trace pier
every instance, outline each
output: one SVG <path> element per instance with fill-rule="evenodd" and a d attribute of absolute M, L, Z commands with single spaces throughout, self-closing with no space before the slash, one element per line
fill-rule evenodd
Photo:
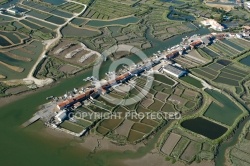
<path fill-rule="evenodd" d="M 41 118 L 39 115 L 36 115 L 34 116 L 30 119 L 21 125 L 21 127 L 25 128 L 26 127 L 30 125 L 35 122 Z"/>

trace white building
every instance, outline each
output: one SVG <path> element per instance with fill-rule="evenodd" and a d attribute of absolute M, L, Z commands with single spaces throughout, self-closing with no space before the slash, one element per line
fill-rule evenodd
<path fill-rule="evenodd" d="M 245 2 L 245 4 L 246 8 L 250 9 L 250 2 Z"/>
<path fill-rule="evenodd" d="M 66 110 L 64 110 L 60 112 L 55 116 L 55 120 L 60 123 L 61 123 L 66 119 L 67 115 Z"/>
<path fill-rule="evenodd" d="M 238 38 L 242 38 L 242 35 L 237 33 L 236 36 Z"/>
<path fill-rule="evenodd" d="M 6 9 L 7 12 L 11 14 L 15 15 L 19 13 L 19 11 L 13 8 L 10 8 Z"/>
<path fill-rule="evenodd" d="M 169 65 L 168 65 L 164 67 L 163 70 L 165 72 L 173 76 L 178 78 L 185 75 L 187 73 L 186 70 L 183 69 L 177 66 Z"/>
<path fill-rule="evenodd" d="M 201 21 L 201 25 L 202 24 L 205 26 L 211 26 L 209 27 L 217 31 L 223 31 L 224 29 L 224 27 L 215 20 L 213 19 L 208 19 Z"/>

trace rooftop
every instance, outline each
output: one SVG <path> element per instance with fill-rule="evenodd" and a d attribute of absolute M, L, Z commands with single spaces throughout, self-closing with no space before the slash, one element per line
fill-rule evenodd
<path fill-rule="evenodd" d="M 243 26 L 242 28 L 247 29 L 245 30 L 250 30 L 250 26 Z"/>
<path fill-rule="evenodd" d="M 164 67 L 166 71 L 167 69 L 168 71 L 177 75 L 181 75 L 185 70 L 179 67 L 171 65 L 168 65 Z"/>
<path fill-rule="evenodd" d="M 206 26 L 210 25 L 212 29 L 216 30 L 221 31 L 225 28 L 215 20 L 213 19 L 207 19 L 200 22 L 202 23 L 202 24 Z"/>

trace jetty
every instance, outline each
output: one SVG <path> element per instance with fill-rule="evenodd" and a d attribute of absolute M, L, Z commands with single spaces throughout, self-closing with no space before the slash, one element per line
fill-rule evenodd
<path fill-rule="evenodd" d="M 21 125 L 21 127 L 25 128 L 26 127 L 30 125 L 35 122 L 41 118 L 39 115 L 36 115 L 34 116 L 30 119 Z"/>

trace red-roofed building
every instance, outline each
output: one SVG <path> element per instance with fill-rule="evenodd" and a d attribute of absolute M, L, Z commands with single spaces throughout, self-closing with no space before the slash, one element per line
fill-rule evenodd
<path fill-rule="evenodd" d="M 125 75 L 121 75 L 119 76 L 114 80 L 119 81 L 125 78 Z"/>
<path fill-rule="evenodd" d="M 199 46 L 203 43 L 201 40 L 197 40 L 199 41 L 195 41 L 190 44 L 191 48 L 193 48 Z"/>
<path fill-rule="evenodd" d="M 62 109 L 68 104 L 64 101 L 62 102 L 58 104 L 57 103 L 57 108 L 61 110 Z"/>
<path fill-rule="evenodd" d="M 216 39 L 221 40 L 225 38 L 225 34 L 216 34 Z"/>
<path fill-rule="evenodd" d="M 73 98 L 69 99 L 66 100 L 62 102 L 57 104 L 57 108 L 61 110 L 67 106 L 71 106 L 78 102 L 81 102 L 87 98 L 90 97 L 91 93 L 95 91 L 94 90 L 90 90 L 88 91 L 83 94 L 81 94 Z"/>
<path fill-rule="evenodd" d="M 174 58 L 174 57 L 179 55 L 179 51 L 175 50 L 177 51 L 174 51 L 166 55 L 166 57 L 170 59 L 170 58 Z"/>
<path fill-rule="evenodd" d="M 85 93 L 83 94 L 81 94 L 74 98 L 74 99 L 78 101 L 79 100 L 80 100 L 86 96 Z"/>

